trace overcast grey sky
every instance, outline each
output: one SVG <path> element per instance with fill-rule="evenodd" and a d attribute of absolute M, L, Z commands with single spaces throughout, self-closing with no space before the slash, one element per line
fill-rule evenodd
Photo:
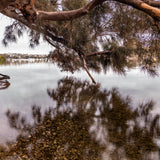
<path fill-rule="evenodd" d="M 12 43 L 8 45 L 10 46 L 5 47 L 2 43 L 2 42 L 4 35 L 5 26 L 10 25 L 8 24 L 12 24 L 13 20 L 1 14 L 0 15 L 0 53 L 19 53 L 36 54 L 48 54 L 49 52 L 49 51 L 53 50 L 53 46 L 52 48 L 48 43 L 41 42 L 41 44 L 33 49 L 29 47 L 28 40 L 28 38 L 26 34 L 22 37 L 19 39 L 18 39 L 17 43 Z"/>

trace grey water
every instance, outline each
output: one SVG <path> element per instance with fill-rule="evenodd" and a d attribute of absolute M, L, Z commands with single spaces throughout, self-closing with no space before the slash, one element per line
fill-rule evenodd
<path fill-rule="evenodd" d="M 78 110 L 84 110 L 82 120 L 88 119 L 87 123 L 89 126 L 87 132 L 91 138 L 91 141 L 95 141 L 101 145 L 101 150 L 95 149 L 98 145 L 90 148 L 86 147 L 77 149 L 77 153 L 80 159 L 84 159 L 91 150 L 91 154 L 97 152 L 96 157 L 112 159 L 117 155 L 124 158 L 131 159 L 134 157 L 126 146 L 133 147 L 133 154 L 138 151 L 136 147 L 138 144 L 140 152 L 135 157 L 139 159 L 147 157 L 152 159 L 153 157 L 158 160 L 159 156 L 158 154 L 159 142 L 159 131 L 151 134 L 148 130 L 148 134 L 152 140 L 153 145 L 145 148 L 143 145 L 140 145 L 143 141 L 141 138 L 139 143 L 128 132 L 134 132 L 134 127 L 127 125 L 132 122 L 136 127 L 138 120 L 144 132 L 147 132 L 146 128 L 146 124 L 151 124 L 154 119 L 154 116 L 160 114 L 160 77 L 151 77 L 145 73 L 141 72 L 139 68 L 137 67 L 126 71 L 126 75 L 118 75 L 111 70 L 106 73 L 97 73 L 91 72 L 93 76 L 98 84 L 95 88 L 87 74 L 83 71 L 72 74 L 68 72 L 62 72 L 55 64 L 43 63 L 37 64 L 27 64 L 15 66 L 16 65 L 6 66 L 0 66 L 0 73 L 11 77 L 7 80 L 11 84 L 8 88 L 0 90 L 0 144 L 6 145 L 8 141 L 13 142 L 18 141 L 17 137 L 21 134 L 21 132 L 25 127 L 21 122 L 20 117 L 25 117 L 25 121 L 35 127 L 35 120 L 33 117 L 34 108 L 40 108 L 41 114 L 41 121 L 43 121 L 43 117 L 49 108 L 60 110 L 51 118 L 56 118 L 56 115 L 65 113 L 67 112 L 72 118 L 74 114 L 79 114 L 83 112 Z M 70 142 L 64 142 L 64 144 L 58 143 L 59 146 L 63 146 L 65 150 L 69 149 Z M 117 105 L 122 106 L 123 114 L 118 114 L 116 109 Z M 148 107 L 148 109 L 144 107 L 139 115 L 135 110 L 139 110 L 140 105 L 142 109 L 146 103 Z M 104 123 L 98 122 L 104 120 L 103 118 L 106 113 L 108 114 Z M 34 159 L 38 157 L 27 154 L 27 156 Z M 122 120 L 122 124 L 118 125 L 117 122 Z M 129 115 L 130 113 L 132 117 L 126 118 L 125 116 Z M 68 157 L 72 155 L 67 155 L 64 150 L 64 155 Z M 14 113 L 18 113 L 17 120 Z M 151 126 L 156 128 L 158 123 L 157 121 L 155 126 Z M 110 132 L 112 129 L 116 135 Z M 128 95 L 130 100 L 126 100 Z M 105 105 L 109 107 L 107 111 Z M 150 145 L 145 141 L 146 142 L 145 146 Z M 91 116 L 88 114 L 90 113 L 94 114 Z M 53 158 L 53 155 L 47 155 Z M 116 118 L 120 115 L 120 119 Z M 126 137 L 120 136 L 124 134 Z M 80 139 L 78 143 L 82 143 Z M 147 136 L 142 134 L 142 137 Z M 132 143 L 127 142 L 132 140 Z M 99 116 L 102 118 L 95 118 Z M 92 119 L 91 123 L 88 122 Z M 110 115 L 112 115 L 112 121 Z M 138 132 L 137 135 L 141 133 Z M 130 136 L 133 138 L 128 138 Z"/>

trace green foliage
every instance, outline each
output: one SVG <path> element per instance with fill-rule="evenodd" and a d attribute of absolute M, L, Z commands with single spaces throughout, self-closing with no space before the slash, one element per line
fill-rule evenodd
<path fill-rule="evenodd" d="M 37 27 L 39 31 L 44 35 L 44 41 L 46 38 L 46 30 L 50 30 L 50 32 L 58 37 L 62 37 L 67 40 L 70 44 L 69 48 L 78 47 L 84 52 L 88 52 L 97 51 L 98 49 L 97 41 L 101 42 L 98 40 L 103 39 L 103 43 L 105 43 L 105 37 L 113 38 L 124 43 L 125 46 L 130 40 L 135 39 L 142 44 L 142 46 L 146 45 L 146 42 L 149 47 L 153 47 L 151 41 L 156 38 L 158 41 L 160 37 L 156 37 L 158 33 L 156 27 L 152 24 L 152 20 L 142 12 L 138 11 L 137 10 L 122 4 L 115 2 L 105 2 L 102 4 L 97 6 L 87 15 L 83 17 L 77 19 L 70 22 L 66 21 L 62 22 L 49 22 L 51 21 L 38 22 Z M 87 0 L 64 0 L 60 1 L 56 0 L 35 0 L 35 5 L 38 10 L 51 11 L 65 11 L 77 9 L 82 7 L 86 5 L 86 4 L 91 1 Z M 18 25 L 11 25 L 11 29 L 6 32 L 5 40 L 4 43 L 15 41 L 17 33 L 23 30 L 27 30 L 27 28 L 22 28 L 17 32 Z M 31 38 L 30 39 L 33 46 L 33 43 L 38 44 L 37 41 L 33 41 L 35 38 L 35 34 L 30 34 L 30 31 L 28 29 L 28 34 Z M 56 40 L 53 39 L 52 43 L 55 47 Z M 148 34 L 149 38 L 146 39 L 142 37 Z M 37 37 L 39 36 L 37 33 Z"/>
<path fill-rule="evenodd" d="M 5 56 L 1 56 L 0 54 L 0 64 L 5 64 L 6 63 L 6 59 Z"/>
<path fill-rule="evenodd" d="M 58 65 L 64 70 L 70 71 L 69 70 L 70 67 L 72 72 L 79 69 L 81 63 L 78 59 L 77 52 L 78 54 L 82 53 L 85 54 L 93 52 L 98 52 L 100 47 L 106 50 L 114 51 L 109 58 L 105 55 L 104 57 L 99 58 L 95 57 L 87 60 L 89 66 L 94 70 L 100 71 L 100 59 L 103 66 L 105 66 L 104 70 L 107 70 L 108 66 L 112 64 L 116 64 L 115 71 L 120 73 L 124 72 L 124 62 L 127 63 L 126 59 L 128 55 L 126 53 L 131 54 L 134 52 L 136 55 L 140 56 L 140 61 L 145 60 L 144 56 L 148 55 L 148 57 L 153 56 L 152 59 L 155 57 L 160 57 L 159 52 L 160 54 L 160 36 L 157 29 L 153 23 L 152 19 L 144 13 L 137 10 L 131 7 L 113 1 L 109 2 L 106 1 L 102 4 L 97 6 L 86 15 L 80 18 L 75 19 L 71 21 L 49 21 L 37 22 L 35 30 L 27 29 L 22 23 L 16 22 L 6 28 L 6 30 L 3 42 L 5 46 L 6 45 L 11 42 L 16 42 L 16 39 L 19 37 L 27 30 L 28 35 L 30 38 L 29 45 L 33 47 L 39 44 L 40 35 L 42 35 L 44 40 L 50 43 L 56 50 L 52 52 L 54 59 L 57 59 Z M 35 5 L 38 10 L 51 11 L 57 11 L 55 12 L 74 10 L 82 7 L 86 5 L 91 0 L 63 0 L 61 1 L 57 0 L 35 0 Z M 118 57 L 119 60 L 115 60 L 114 57 Z M 122 46 L 123 51 L 118 49 Z M 123 55 L 124 51 L 126 55 Z M 98 63 L 94 62 L 98 60 Z M 70 64 L 67 64 L 69 60 Z M 59 51 L 60 55 L 57 54 Z M 153 71 L 153 68 L 150 69 Z"/>

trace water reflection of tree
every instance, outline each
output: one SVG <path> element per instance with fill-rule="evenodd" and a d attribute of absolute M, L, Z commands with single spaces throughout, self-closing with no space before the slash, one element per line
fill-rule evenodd
<path fill-rule="evenodd" d="M 151 112 L 155 103 L 151 101 L 145 104 L 141 104 L 135 109 L 132 108 L 132 100 L 128 97 L 123 97 L 116 88 L 109 91 L 101 89 L 100 86 L 90 84 L 86 81 L 82 82 L 78 80 L 70 78 L 66 78 L 59 81 L 56 89 L 52 90 L 48 89 L 48 94 L 56 103 L 56 107 L 48 110 L 43 114 L 40 108 L 35 106 L 32 108 L 32 112 L 34 123 L 30 124 L 24 119 L 26 118 L 20 116 L 20 113 L 13 113 L 10 111 L 6 112 L 11 126 L 20 132 L 16 142 L 8 144 L 10 150 L 6 151 L 1 148 L 1 157 L 12 156 L 23 157 L 27 159 L 102 159 L 101 155 L 105 155 L 110 159 L 124 159 L 139 160 L 156 159 L 155 156 L 159 157 L 159 147 L 155 142 L 158 137 L 160 132 L 159 123 L 159 115 L 152 116 Z"/>
<path fill-rule="evenodd" d="M 10 83 L 6 80 L 9 79 L 10 79 L 10 77 L 6 75 L 2 74 L 0 74 L 0 90 L 8 88 L 10 85 Z"/>

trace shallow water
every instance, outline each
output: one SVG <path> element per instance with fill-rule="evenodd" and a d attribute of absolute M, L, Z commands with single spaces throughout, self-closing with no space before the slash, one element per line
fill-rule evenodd
<path fill-rule="evenodd" d="M 14 159 L 20 157 L 28 159 L 53 159 L 57 157 L 59 159 L 120 159 L 150 159 L 159 160 L 159 136 L 160 93 L 160 77 L 150 77 L 146 74 L 140 71 L 139 67 L 128 70 L 125 76 L 115 74 L 111 69 L 107 74 L 101 73 L 100 74 L 92 73 L 98 85 L 93 85 L 85 72 L 76 72 L 73 74 L 65 72 L 61 72 L 56 65 L 44 63 L 39 64 L 29 64 L 17 66 L 0 66 L 0 73 L 10 76 L 8 88 L 0 90 L 0 144 L 7 146 L 6 141 L 17 142 L 15 146 L 8 145 L 9 151 L 3 151 L 1 157 L 9 156 Z M 14 155 L 10 150 L 14 150 Z"/>

